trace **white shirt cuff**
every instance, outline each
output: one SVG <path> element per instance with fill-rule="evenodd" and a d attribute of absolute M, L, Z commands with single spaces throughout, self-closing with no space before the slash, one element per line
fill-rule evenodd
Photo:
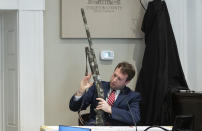
<path fill-rule="evenodd" d="M 74 96 L 74 101 L 78 101 L 82 96 Z"/>

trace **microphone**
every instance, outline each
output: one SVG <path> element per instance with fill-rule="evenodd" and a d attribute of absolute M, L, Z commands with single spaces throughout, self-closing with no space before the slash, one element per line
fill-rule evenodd
<path fill-rule="evenodd" d="M 132 113 L 129 103 L 127 102 L 128 107 L 133 121 L 134 127 L 135 125 L 136 131 L 137 131 L 137 127 L 136 122 Z"/>

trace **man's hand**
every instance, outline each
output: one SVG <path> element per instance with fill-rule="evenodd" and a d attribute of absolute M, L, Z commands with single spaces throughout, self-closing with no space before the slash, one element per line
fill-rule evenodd
<path fill-rule="evenodd" d="M 79 90 L 77 91 L 75 95 L 78 96 L 82 96 L 86 89 L 87 89 L 92 86 L 93 83 L 90 82 L 91 74 L 90 74 L 86 76 L 81 80 L 81 81 Z"/>
<path fill-rule="evenodd" d="M 108 113 L 112 114 L 111 107 L 104 99 L 100 98 L 96 98 L 96 100 L 100 101 L 98 102 L 98 106 L 96 108 L 97 110 L 101 110 L 100 109 Z"/>

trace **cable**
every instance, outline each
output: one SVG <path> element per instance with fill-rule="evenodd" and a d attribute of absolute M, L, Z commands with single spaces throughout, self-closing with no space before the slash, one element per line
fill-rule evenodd
<path fill-rule="evenodd" d="M 150 126 L 148 127 L 143 131 L 146 131 L 150 129 L 151 128 L 152 128 L 156 127 L 161 129 L 165 131 L 171 131 L 163 127 L 159 126 Z"/>
<path fill-rule="evenodd" d="M 142 2 L 142 0 L 140 0 L 140 3 L 144 10 L 146 10 Z"/>

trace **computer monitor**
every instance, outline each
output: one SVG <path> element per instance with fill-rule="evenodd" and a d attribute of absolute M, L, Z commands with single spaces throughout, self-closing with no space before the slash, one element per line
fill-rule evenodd
<path fill-rule="evenodd" d="M 178 115 L 180 116 L 176 116 L 175 119 L 172 131 L 187 131 L 193 129 L 193 116 L 191 115 Z"/>

